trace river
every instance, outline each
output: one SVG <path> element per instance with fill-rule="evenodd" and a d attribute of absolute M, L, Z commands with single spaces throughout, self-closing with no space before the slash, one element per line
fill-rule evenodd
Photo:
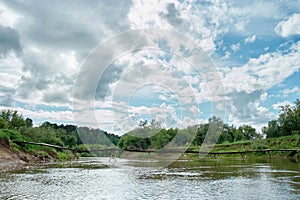
<path fill-rule="evenodd" d="M 207 159 L 188 161 L 178 161 L 165 168 L 159 168 L 155 167 L 155 160 L 149 161 L 144 161 L 121 159 L 111 162 L 106 158 L 82 158 L 76 162 L 87 166 L 82 168 L 40 167 L 29 167 L 24 170 L 6 173 L 0 173 L 0 199 L 72 199 L 173 199 L 267 199 L 300 199 L 300 164 L 282 159 L 268 159 L 262 158 L 258 160 L 222 159 L 217 160 L 211 159 Z M 106 168 L 88 167 L 93 166 L 102 165 L 103 163 L 109 166 Z"/>

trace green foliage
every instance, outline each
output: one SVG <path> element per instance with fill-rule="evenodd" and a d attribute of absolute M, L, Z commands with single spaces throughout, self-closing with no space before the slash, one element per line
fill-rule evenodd
<path fill-rule="evenodd" d="M 5 120 L 2 118 L 0 118 L 0 129 L 6 129 L 7 128 L 7 124 Z"/>
<path fill-rule="evenodd" d="M 127 134 L 124 134 L 119 141 L 118 146 L 123 149 L 147 149 L 149 146 L 149 138 L 141 138 Z"/>
<path fill-rule="evenodd" d="M 28 118 L 26 118 L 25 121 L 25 126 L 29 128 L 33 126 L 33 123 L 32 119 Z"/>
<path fill-rule="evenodd" d="M 56 130 L 49 127 L 33 127 L 35 128 L 30 128 L 22 129 L 20 133 L 32 139 L 32 141 L 37 142 L 41 142 L 56 145 L 60 146 L 64 146 L 64 144 L 61 138 L 65 133 L 64 131 L 60 130 Z"/>
<path fill-rule="evenodd" d="M 37 154 L 37 152 L 41 152 L 43 151 L 47 152 L 51 152 L 51 151 L 56 153 L 56 150 L 50 147 L 35 145 L 28 144 L 23 147 L 22 148 L 23 150 L 32 154 Z"/>
<path fill-rule="evenodd" d="M 155 129 L 157 133 L 151 137 L 150 138 L 150 143 L 152 148 L 159 149 L 163 148 L 166 145 L 178 134 L 178 129 L 161 129 L 159 130 Z"/>
<path fill-rule="evenodd" d="M 178 129 L 157 129 L 157 127 L 151 125 L 147 127 L 138 128 L 122 136 L 118 143 L 118 146 L 123 149 L 145 149 L 149 148 L 160 149 L 166 145 L 176 136 L 178 136 Z M 182 140 L 177 140 L 180 141 Z"/>
<path fill-rule="evenodd" d="M 274 149 L 272 150 L 281 149 L 298 149 L 300 146 L 300 135 L 292 135 L 290 136 L 284 136 L 275 138 L 271 138 L 255 140 L 238 141 L 238 142 L 219 144 L 215 145 L 213 151 L 238 151 L 251 150 L 255 150 Z"/>
<path fill-rule="evenodd" d="M 258 139 L 262 138 L 260 134 L 256 132 L 255 128 L 248 125 L 244 125 L 237 128 L 234 126 L 224 125 L 221 119 L 216 117 L 209 118 L 209 123 L 201 124 L 187 127 L 187 128 L 179 130 L 180 129 L 163 129 L 159 128 L 156 124 L 160 124 L 152 120 L 149 126 L 146 121 L 141 121 L 138 128 L 123 135 L 119 141 L 118 146 L 123 149 L 146 149 L 148 148 L 161 149 L 172 141 L 172 144 L 178 147 L 183 146 L 190 144 L 198 146 L 202 144 L 204 140 L 208 143 L 214 144 L 215 143 L 221 144 L 226 142 L 229 143 L 237 141 Z M 223 129 L 220 133 L 219 131 Z"/>
<path fill-rule="evenodd" d="M 283 136 L 286 136 L 300 133 L 300 101 L 298 98 L 295 102 L 295 105 L 291 106 L 292 105 L 281 106 L 281 112 L 278 119 L 269 121 L 267 127 L 263 127 L 262 131 L 266 136 L 267 138 L 271 138 Z"/>
<path fill-rule="evenodd" d="M 94 129 L 86 127 L 80 127 L 79 126 L 78 131 L 80 138 L 80 140 L 85 144 L 102 144 L 107 146 L 111 146 L 116 145 L 119 141 L 120 137 L 116 135 L 110 134 L 102 130 L 98 129 Z"/>
<path fill-rule="evenodd" d="M 63 151 L 65 152 L 59 152 L 57 153 L 57 157 L 58 159 L 63 161 L 70 160 L 75 156 L 71 153 L 73 152 L 67 151 Z"/>
<path fill-rule="evenodd" d="M 177 147 L 184 146 L 191 143 L 195 146 L 202 145 L 204 141 L 208 144 L 221 144 L 217 148 L 227 147 L 245 149 L 264 149 L 268 147 L 279 148 L 283 148 L 300 147 L 300 101 L 298 98 L 293 106 L 289 105 L 281 107 L 281 112 L 278 119 L 269 121 L 267 126 L 261 129 L 268 139 L 262 140 L 262 135 L 256 132 L 255 128 L 248 125 L 244 125 L 237 127 L 233 125 L 224 124 L 220 118 L 214 116 L 208 120 L 208 123 L 200 124 L 181 129 L 163 129 L 158 121 L 152 120 L 149 122 L 145 120 L 140 121 L 139 127 L 125 134 L 121 137 L 111 134 L 99 129 L 95 129 L 84 127 L 77 127 L 73 125 L 58 125 L 54 123 L 44 122 L 40 127 L 34 127 L 31 119 L 27 118 L 25 119 L 15 111 L 9 110 L 3 110 L 0 114 L 0 137 L 10 141 L 30 141 L 46 143 L 60 146 L 85 150 L 86 148 L 83 143 L 92 149 L 104 148 L 118 146 L 123 149 L 160 149 L 169 144 L 175 145 Z M 60 159 L 70 159 L 69 152 L 57 152 L 53 148 L 30 145 L 26 145 L 22 147 L 15 146 L 19 148 L 32 153 L 45 152 L 51 156 L 56 155 Z"/>
<path fill-rule="evenodd" d="M 20 129 L 18 128 L 26 126 L 25 120 L 24 120 L 23 116 L 18 114 L 17 111 L 7 110 L 2 110 L 0 116 L 0 128 L 16 129 Z"/>
<path fill-rule="evenodd" d="M 54 123 L 44 122 L 41 126 L 37 127 L 33 127 L 33 121 L 29 118 L 24 119 L 23 116 L 18 114 L 17 111 L 7 110 L 3 110 L 0 114 L 0 137 L 8 141 L 13 148 L 19 150 L 24 151 L 30 153 L 39 157 L 48 158 L 56 158 L 64 160 L 70 158 L 72 153 L 70 152 L 57 152 L 55 148 L 36 145 L 30 145 L 28 144 L 20 146 L 18 142 L 32 142 L 45 143 L 64 147 L 68 147 L 76 150 L 78 145 L 81 146 L 82 142 L 81 137 L 84 140 L 89 142 L 89 144 L 95 144 L 106 147 L 116 145 L 121 137 L 106 132 L 98 129 L 91 129 L 84 127 L 79 128 L 73 125 L 58 125 Z M 77 129 L 79 129 L 81 134 L 78 134 Z"/>
<path fill-rule="evenodd" d="M 197 127 L 197 132 L 195 138 L 193 142 L 194 145 L 201 145 L 203 142 L 207 133 L 209 128 L 209 124 L 207 123 L 205 124 L 201 124 L 195 127 Z"/>
<path fill-rule="evenodd" d="M 28 141 L 31 140 L 27 137 L 19 133 L 21 132 L 14 130 L 3 129 L 1 130 L 0 131 L 0 137 L 6 139 L 10 141 Z"/>

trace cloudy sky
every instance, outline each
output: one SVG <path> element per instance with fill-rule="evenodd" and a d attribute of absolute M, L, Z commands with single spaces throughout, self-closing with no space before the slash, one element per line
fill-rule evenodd
<path fill-rule="evenodd" d="M 280 105 L 290 104 L 300 96 L 300 0 L 283 0 L 265 1 L 258 0 L 248 1 L 235 0 L 177 1 L 121 1 L 117 3 L 108 0 L 96 1 L 64 1 L 0 0 L 0 109 L 16 109 L 25 116 L 33 119 L 36 124 L 46 121 L 98 127 L 111 132 L 122 134 L 138 124 L 141 119 L 156 119 L 166 127 L 179 127 L 204 122 L 213 115 L 220 116 L 226 123 L 238 125 L 249 124 L 259 129 L 278 116 Z M 154 32 L 146 32 L 150 28 L 155 28 Z"/>

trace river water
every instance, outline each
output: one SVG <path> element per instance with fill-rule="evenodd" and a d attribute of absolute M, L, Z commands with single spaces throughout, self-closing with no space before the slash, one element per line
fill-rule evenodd
<path fill-rule="evenodd" d="M 173 199 L 267 199 L 300 199 L 300 164 L 282 159 L 273 160 L 267 159 L 253 160 L 225 159 L 217 160 L 211 159 L 187 161 L 178 161 L 165 168 L 159 168 L 155 167 L 155 160 L 149 161 L 145 161 L 118 159 L 110 163 L 108 158 L 83 158 L 76 162 L 86 165 L 82 168 L 40 167 L 30 167 L 25 170 L 6 173 L 0 173 L 0 199 L 73 199 Z M 108 164 L 107 168 L 88 167 L 91 166 L 96 166 L 103 163 Z"/>

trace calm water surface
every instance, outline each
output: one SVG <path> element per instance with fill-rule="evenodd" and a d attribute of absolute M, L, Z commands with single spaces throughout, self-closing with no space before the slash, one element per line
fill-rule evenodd
<path fill-rule="evenodd" d="M 155 161 L 150 162 L 121 159 L 117 159 L 117 162 L 108 162 L 109 158 L 87 158 L 77 161 L 88 166 L 102 163 L 106 163 L 110 167 L 103 169 L 57 168 L 53 167 L 43 168 L 32 167 L 22 171 L 6 173 L 0 173 L 0 199 L 110 199 L 224 199 L 300 199 L 300 164 L 285 160 L 247 160 L 249 161 L 221 159 L 223 160 L 215 160 L 178 161 L 166 168 L 155 168 Z"/>

